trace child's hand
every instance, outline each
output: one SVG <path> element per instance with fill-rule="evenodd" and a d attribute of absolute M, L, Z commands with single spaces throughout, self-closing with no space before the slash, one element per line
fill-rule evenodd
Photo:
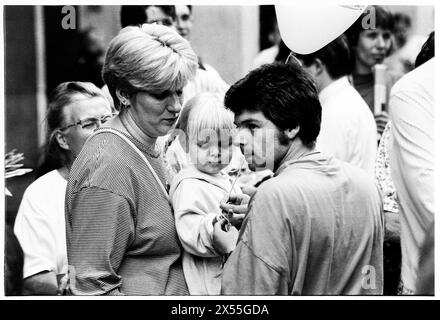
<path fill-rule="evenodd" d="M 213 245 L 216 250 L 221 254 L 229 254 L 235 249 L 238 237 L 238 230 L 234 227 L 230 227 L 228 231 L 224 231 L 223 223 L 224 224 L 228 222 L 224 219 L 221 219 L 214 223 L 213 241 Z"/>

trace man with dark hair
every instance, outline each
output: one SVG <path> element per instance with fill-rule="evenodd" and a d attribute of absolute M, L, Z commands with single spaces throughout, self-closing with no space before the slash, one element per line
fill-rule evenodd
<path fill-rule="evenodd" d="M 225 264 L 222 281 L 222 293 L 230 295 L 257 295 L 382 294 L 382 256 L 383 226 L 381 212 L 382 205 L 379 193 L 372 179 L 362 170 L 321 153 L 313 148 L 320 130 L 321 108 L 315 87 L 311 78 L 299 65 L 275 63 L 258 68 L 232 86 L 225 96 L 225 105 L 235 113 L 235 121 L 239 129 L 235 143 L 239 143 L 250 166 L 256 170 L 268 168 L 275 172 L 275 176 L 261 184 L 251 200 L 246 217 L 241 228 L 239 241 L 236 248 Z M 246 203 L 245 196 L 232 195 L 229 200 Z M 225 204 L 221 207 L 227 211 L 232 210 L 234 215 L 237 205 Z"/>
<path fill-rule="evenodd" d="M 375 120 L 367 104 L 349 82 L 348 77 L 352 70 L 350 49 L 346 40 L 345 36 L 341 36 L 316 52 L 306 55 L 295 55 L 311 75 L 315 82 L 319 95 L 319 99 L 322 106 L 322 115 L 321 130 L 317 140 L 317 150 L 352 164 L 363 169 L 373 177 L 377 145 L 377 130 Z"/>
<path fill-rule="evenodd" d="M 121 27 L 141 25 L 145 23 L 155 23 L 171 27 L 174 27 L 174 25 L 176 18 L 175 6 L 171 5 L 145 5 L 141 6 L 131 5 L 127 5 L 125 6 L 121 6 L 120 16 L 121 20 Z"/>

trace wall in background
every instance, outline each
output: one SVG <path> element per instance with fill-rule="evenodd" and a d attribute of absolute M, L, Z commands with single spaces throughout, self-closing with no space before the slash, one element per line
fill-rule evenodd
<path fill-rule="evenodd" d="M 35 168 L 39 155 L 38 144 L 37 87 L 36 80 L 37 80 L 35 23 L 35 12 L 33 6 L 4 6 L 4 15 L 5 67 L 5 111 L 4 115 L 5 135 L 5 152 L 15 149 L 20 153 L 24 153 L 25 158 L 22 163 L 28 168 Z M 29 173 L 25 175 L 8 179 L 5 184 L 13 196 L 5 198 L 6 214 L 6 219 L 10 222 L 15 219 L 15 214 L 25 189 L 35 178 L 34 173 Z"/>
<path fill-rule="evenodd" d="M 384 7 L 388 8 L 392 13 L 399 12 L 406 13 L 411 18 L 412 22 L 412 34 L 416 35 L 427 36 L 430 32 L 434 30 L 435 24 L 434 25 L 435 17 L 435 13 L 434 6 L 423 6 L 401 5 L 390 5 Z"/>
<path fill-rule="evenodd" d="M 207 63 L 212 65 L 219 72 L 226 82 L 231 84 L 238 80 L 245 75 L 250 68 L 252 60 L 259 50 L 259 13 L 258 6 L 195 6 L 193 10 L 195 20 L 191 42 L 195 50 Z"/>

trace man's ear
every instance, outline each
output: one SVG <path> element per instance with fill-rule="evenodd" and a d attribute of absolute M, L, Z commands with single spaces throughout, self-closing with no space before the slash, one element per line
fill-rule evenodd
<path fill-rule="evenodd" d="M 118 99 L 122 105 L 127 106 L 130 104 L 129 97 L 127 93 L 120 90 L 121 89 L 116 89 L 116 95 Z"/>
<path fill-rule="evenodd" d="M 58 144 L 61 148 L 66 150 L 70 150 L 70 146 L 68 144 L 66 139 L 64 135 L 61 131 L 57 131 L 55 134 L 55 138 Z"/>
<path fill-rule="evenodd" d="M 298 133 L 300 129 L 300 128 L 299 124 L 297 127 L 290 129 L 288 129 L 284 130 L 284 132 L 289 139 L 290 140 L 294 140 Z"/>
<path fill-rule="evenodd" d="M 323 72 L 325 67 L 322 61 L 318 58 L 317 57 L 314 61 L 315 68 L 316 72 L 316 76 L 317 75 L 323 74 L 321 73 Z"/>

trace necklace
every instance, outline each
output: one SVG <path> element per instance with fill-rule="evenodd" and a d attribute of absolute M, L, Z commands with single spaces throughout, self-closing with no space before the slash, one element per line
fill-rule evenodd
<path fill-rule="evenodd" d="M 143 143 L 132 134 L 129 129 L 129 125 L 125 122 L 125 116 L 119 117 L 119 118 L 121 122 L 121 123 L 128 134 L 129 135 L 125 134 L 126 135 L 130 138 L 134 140 L 135 144 L 139 146 L 141 150 L 153 158 L 158 158 L 161 156 L 161 152 L 160 148 L 157 143 L 157 139 L 155 143 L 151 145 L 147 145 Z M 168 173 L 165 169 L 163 177 L 164 179 L 164 186 L 166 191 L 168 192 L 170 188 L 170 184 L 169 182 L 170 178 Z M 162 157 L 162 163 L 165 157 Z"/>
<path fill-rule="evenodd" d="M 124 116 L 120 116 L 120 120 L 123 126 L 129 135 L 141 148 L 145 152 L 152 157 L 157 158 L 160 154 L 160 150 L 156 142 L 150 145 L 145 144 L 135 137 L 135 135 L 130 131 L 133 131 L 129 129 L 130 125 L 126 123 L 126 120 Z"/>

